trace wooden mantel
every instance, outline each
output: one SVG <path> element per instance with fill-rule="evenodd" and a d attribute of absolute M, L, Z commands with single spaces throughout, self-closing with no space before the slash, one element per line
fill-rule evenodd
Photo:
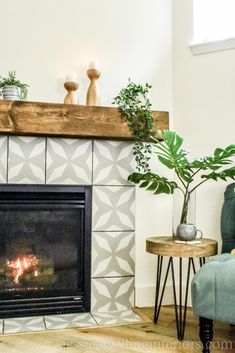
<path fill-rule="evenodd" d="M 4 100 L 0 100 L 0 134 L 53 136 L 90 138 L 111 139 L 134 140 L 127 125 L 116 108 L 106 107 L 96 107 L 77 105 L 54 104 L 50 103 L 27 102 Z M 169 129 L 169 112 L 161 112 L 153 111 L 155 130 L 160 129 Z"/>

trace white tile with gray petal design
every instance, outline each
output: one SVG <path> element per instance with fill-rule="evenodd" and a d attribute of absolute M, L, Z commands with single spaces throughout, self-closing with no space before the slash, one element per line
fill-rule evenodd
<path fill-rule="evenodd" d="M 46 184 L 91 184 L 92 180 L 92 141 L 90 140 L 73 139 L 49 138 L 47 141 L 47 157 Z"/>
<path fill-rule="evenodd" d="M 92 277 L 104 277 L 127 276 L 134 275 L 134 232 L 93 232 L 92 237 Z"/>
<path fill-rule="evenodd" d="M 117 311 L 109 312 L 92 312 L 92 314 L 99 326 L 100 325 L 113 325 L 127 323 L 134 323 L 143 322 L 143 320 L 135 313 L 130 309 L 128 310 Z"/>
<path fill-rule="evenodd" d="M 13 333 L 26 332 L 41 331 L 45 330 L 45 324 L 42 316 L 38 316 L 40 317 L 27 317 L 13 318 L 5 319 L 4 322 L 4 333 Z"/>
<path fill-rule="evenodd" d="M 29 137 L 9 136 L 9 156 L 8 179 L 10 183 L 24 183 L 32 184 L 45 183 L 45 138 Z"/>
<path fill-rule="evenodd" d="M 135 228 L 135 188 L 126 186 L 94 186 L 93 189 L 93 218 L 92 222 L 93 226 L 93 231 L 109 231 L 132 230 Z"/>
<path fill-rule="evenodd" d="M 116 278 L 102 278 L 92 279 L 91 294 L 91 312 L 102 312 L 119 311 L 126 310 L 134 306 L 134 277 L 118 277 Z"/>
<path fill-rule="evenodd" d="M 97 324 L 93 317 L 92 317 L 90 313 L 74 313 L 70 314 L 56 315 L 44 316 L 44 317 L 47 330 L 57 329 L 61 329 L 77 327 L 86 327 L 97 326 Z"/>
<path fill-rule="evenodd" d="M 93 185 L 126 185 L 130 184 L 127 180 L 129 174 L 133 173 L 134 167 L 134 160 L 132 152 L 133 143 L 118 141 L 94 141 L 93 178 Z"/>
<path fill-rule="evenodd" d="M 8 142 L 8 138 L 5 136 L 1 136 L 0 139 L 0 183 L 6 183 L 7 179 L 7 154 Z"/>

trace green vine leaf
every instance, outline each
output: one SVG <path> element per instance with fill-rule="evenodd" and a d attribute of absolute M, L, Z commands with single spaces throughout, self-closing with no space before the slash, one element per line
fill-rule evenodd
<path fill-rule="evenodd" d="M 115 98 L 113 103 L 118 105 L 118 108 L 122 116 L 127 122 L 128 126 L 134 135 L 135 139 L 135 143 L 133 149 L 133 153 L 135 157 L 136 165 L 137 170 L 146 172 L 150 170 L 149 163 L 150 158 L 152 150 L 150 144 L 145 142 L 150 140 L 150 138 L 153 133 L 153 118 L 151 110 L 152 106 L 148 97 L 149 90 L 151 89 L 151 86 L 147 83 L 144 85 L 134 83 L 129 80 L 127 87 L 123 88 Z"/>

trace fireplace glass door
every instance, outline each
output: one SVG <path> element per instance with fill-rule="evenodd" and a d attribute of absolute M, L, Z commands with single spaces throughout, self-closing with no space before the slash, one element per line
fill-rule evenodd
<path fill-rule="evenodd" d="M 90 220 L 91 200 L 89 187 L 55 186 L 4 185 L 0 187 L 0 316 L 18 316 L 69 312 L 80 311 L 89 311 L 90 299 Z"/>

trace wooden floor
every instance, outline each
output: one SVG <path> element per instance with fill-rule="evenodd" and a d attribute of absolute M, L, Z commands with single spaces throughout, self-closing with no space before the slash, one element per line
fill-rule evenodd
<path fill-rule="evenodd" d="M 38 333 L 15 334 L 0 336 L 0 353 L 67 353 L 117 353 L 148 352 L 169 353 L 173 352 L 178 353 L 197 353 L 201 352 L 200 343 L 198 336 L 198 323 L 189 310 L 188 315 L 185 338 L 183 342 L 179 342 L 176 338 L 174 315 L 174 307 L 163 307 L 160 316 L 159 323 L 155 325 L 151 322 L 153 311 L 151 308 L 142 309 L 138 312 L 146 319 L 144 323 L 138 324 L 124 325 L 83 329 L 72 329 L 51 331 Z M 210 353 L 235 353 L 235 327 L 217 323 L 214 329 L 214 346 Z"/>

